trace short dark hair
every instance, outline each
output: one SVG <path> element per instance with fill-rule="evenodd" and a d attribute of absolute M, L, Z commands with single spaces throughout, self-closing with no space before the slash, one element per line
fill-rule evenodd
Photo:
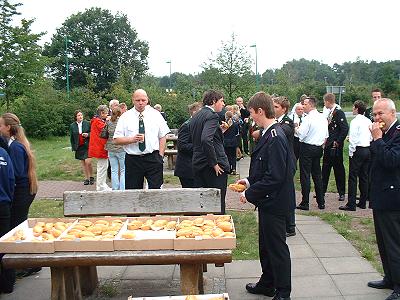
<path fill-rule="evenodd" d="M 83 112 L 80 110 L 75 110 L 74 115 L 74 120 L 77 121 L 77 116 L 80 112 L 81 113 Z"/>
<path fill-rule="evenodd" d="M 379 92 L 380 93 L 382 98 L 384 97 L 384 95 L 383 91 L 379 88 L 375 88 L 371 90 L 371 94 L 375 92 Z"/>
<path fill-rule="evenodd" d="M 309 96 L 303 100 L 302 104 L 304 104 L 304 100 L 308 99 L 310 104 L 314 107 L 318 106 L 317 105 L 317 99 L 313 96 Z"/>
<path fill-rule="evenodd" d="M 323 96 L 323 100 L 331 104 L 335 103 L 335 95 L 332 93 L 327 93 Z"/>
<path fill-rule="evenodd" d="M 273 98 L 273 102 L 277 103 L 278 104 L 287 111 L 284 112 L 287 113 L 288 113 L 290 106 L 290 102 L 288 98 L 284 96 L 281 96 Z"/>
<path fill-rule="evenodd" d="M 257 92 L 257 93 L 253 95 L 250 99 L 248 103 L 248 109 L 253 108 L 251 109 L 257 110 L 260 108 L 265 112 L 265 116 L 269 119 L 271 119 L 275 118 L 275 112 L 272 99 L 270 95 L 269 95 L 264 92 Z"/>
<path fill-rule="evenodd" d="M 210 106 L 217 102 L 219 99 L 224 98 L 224 97 L 223 93 L 218 91 L 212 90 L 207 90 L 203 95 L 203 101 L 202 99 L 203 105 L 207 105 Z"/>
<path fill-rule="evenodd" d="M 356 100 L 353 104 L 354 107 L 357 108 L 358 112 L 358 114 L 364 114 L 366 110 L 366 104 L 362 101 L 360 100 Z"/>

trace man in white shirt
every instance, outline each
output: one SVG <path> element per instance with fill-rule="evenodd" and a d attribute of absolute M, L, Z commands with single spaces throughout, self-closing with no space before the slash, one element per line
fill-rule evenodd
<path fill-rule="evenodd" d="M 340 210 L 355 211 L 357 206 L 364 209 L 366 208 L 366 203 L 368 196 L 368 188 L 369 176 L 368 172 L 371 158 L 370 149 L 370 143 L 373 138 L 369 129 L 372 123 L 364 114 L 366 110 L 366 106 L 364 102 L 358 100 L 354 102 L 353 109 L 353 114 L 356 117 L 350 122 L 349 139 L 349 167 L 348 190 L 348 201 L 346 205 L 339 207 Z M 358 204 L 356 204 L 357 186 L 357 177 L 359 181 L 360 199 Z"/>
<path fill-rule="evenodd" d="M 314 183 L 318 208 L 323 210 L 325 207 L 325 203 L 322 182 L 320 160 L 323 153 L 323 146 L 329 134 L 328 131 L 328 122 L 324 115 L 318 112 L 316 108 L 316 98 L 309 96 L 303 102 L 304 111 L 307 115 L 300 126 L 296 128 L 296 132 L 299 138 L 300 144 L 300 155 L 299 159 L 300 169 L 300 177 L 302 192 L 302 201 L 297 207 L 298 209 L 305 210 L 309 210 L 310 180 L 310 175 L 312 175 Z"/>
<path fill-rule="evenodd" d="M 305 117 L 303 105 L 300 102 L 295 104 L 290 117 L 292 120 L 295 126 L 300 126 L 304 117 Z M 293 148 L 296 159 L 296 163 L 299 158 L 299 154 L 300 144 L 299 138 L 297 132 L 295 132 L 294 135 Z"/>
<path fill-rule="evenodd" d="M 163 158 L 166 142 L 166 136 L 170 131 L 165 121 L 159 112 L 149 105 L 149 99 L 146 92 L 142 89 L 138 89 L 133 93 L 132 98 L 134 107 L 125 113 L 120 117 L 113 137 L 115 144 L 124 145 L 124 149 L 127 153 L 125 159 L 125 185 L 126 189 L 139 189 L 143 188 L 144 178 L 146 178 L 148 183 L 149 189 L 159 189 L 163 182 Z"/>

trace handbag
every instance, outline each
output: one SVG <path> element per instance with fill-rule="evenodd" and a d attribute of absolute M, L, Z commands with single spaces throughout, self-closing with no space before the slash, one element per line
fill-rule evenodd
<path fill-rule="evenodd" d="M 107 122 L 100 132 L 99 136 L 101 137 L 99 138 L 108 139 L 109 137 L 108 124 Z"/>

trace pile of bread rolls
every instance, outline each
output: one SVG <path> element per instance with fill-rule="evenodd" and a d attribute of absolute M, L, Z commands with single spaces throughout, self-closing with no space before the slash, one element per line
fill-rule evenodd
<path fill-rule="evenodd" d="M 113 240 L 123 225 L 123 221 L 119 219 L 112 220 L 98 220 L 94 221 L 86 220 L 79 220 L 66 234 L 61 236 L 59 240 L 69 241 L 79 239 L 83 241 L 98 240 Z"/>
<path fill-rule="evenodd" d="M 230 216 L 220 216 L 215 219 L 207 219 L 200 217 L 194 219 L 190 219 L 182 220 L 177 226 L 176 238 L 180 239 L 193 238 L 200 237 L 204 239 L 221 238 L 234 237 L 233 228 L 232 224 L 230 221 Z"/>

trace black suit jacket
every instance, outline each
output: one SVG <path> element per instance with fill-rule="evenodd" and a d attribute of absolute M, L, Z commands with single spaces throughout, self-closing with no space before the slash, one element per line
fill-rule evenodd
<path fill-rule="evenodd" d="M 370 148 L 372 155 L 372 159 L 370 171 L 370 208 L 378 210 L 400 210 L 400 125 L 399 121 L 397 121 L 382 138 L 372 142 Z"/>
<path fill-rule="evenodd" d="M 178 151 L 174 173 L 175 176 L 182 177 L 190 179 L 194 179 L 193 173 L 192 166 L 193 146 L 189 130 L 189 124 L 192 119 L 188 119 L 187 121 L 183 123 L 179 129 L 178 133 L 177 146 Z"/>
<path fill-rule="evenodd" d="M 73 122 L 70 126 L 70 139 L 72 151 L 76 151 L 78 149 L 79 143 L 79 133 L 78 124 L 75 122 Z M 90 123 L 87 121 L 83 120 L 82 123 L 82 133 L 88 133 L 88 137 L 84 139 L 85 143 L 84 145 L 87 146 L 89 145 L 90 131 Z"/>
<path fill-rule="evenodd" d="M 295 208 L 295 191 L 293 178 L 295 173 L 295 164 L 293 159 L 291 159 L 292 153 L 285 134 L 279 124 L 273 124 L 260 139 L 252 153 L 248 180 L 251 186 L 245 192 L 246 199 L 260 209 L 264 210 L 269 213 L 279 215 L 287 215 Z"/>
<path fill-rule="evenodd" d="M 218 114 L 213 111 L 208 107 L 204 107 L 193 116 L 189 125 L 190 133 L 193 145 L 193 171 L 195 172 L 203 170 L 206 168 L 213 168 L 217 163 L 225 172 L 229 172 L 230 166 L 224 150 L 223 139 L 223 134 L 219 124 L 219 119 Z"/>
<path fill-rule="evenodd" d="M 344 112 L 336 107 L 335 107 L 332 118 L 329 124 L 328 125 L 329 136 L 327 140 L 325 148 L 329 149 L 332 145 L 335 140 L 339 145 L 339 147 L 343 148 L 344 142 L 349 130 L 349 126 Z"/>
<path fill-rule="evenodd" d="M 279 123 L 285 134 L 286 138 L 287 138 L 289 147 L 293 156 L 293 159 L 295 159 L 293 147 L 294 141 L 294 124 L 292 119 L 290 119 L 286 114 Z"/>

